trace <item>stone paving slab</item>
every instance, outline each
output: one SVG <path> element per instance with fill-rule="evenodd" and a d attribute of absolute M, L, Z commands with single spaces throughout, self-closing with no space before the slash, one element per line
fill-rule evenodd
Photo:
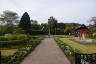
<path fill-rule="evenodd" d="M 53 38 L 45 38 L 40 45 L 37 46 L 35 50 L 26 57 L 21 63 L 22 64 L 72 64 L 70 62 L 66 57 L 62 51 L 59 47 L 55 42 Z"/>

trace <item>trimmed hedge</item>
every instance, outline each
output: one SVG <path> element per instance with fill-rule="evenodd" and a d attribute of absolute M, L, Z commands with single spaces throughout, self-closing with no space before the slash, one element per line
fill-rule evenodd
<path fill-rule="evenodd" d="M 18 45 L 24 43 L 28 42 L 26 41 L 28 40 L 16 40 L 12 41 L 0 41 L 0 46 L 3 47 L 7 46 Z"/>
<path fill-rule="evenodd" d="M 19 40 L 23 40 L 27 39 L 27 36 L 23 34 L 19 34 L 21 35 L 16 35 L 4 36 L 0 36 L 0 41 L 10 41 Z"/>
<path fill-rule="evenodd" d="M 6 36 L 0 36 L 0 45 L 1 47 L 5 46 L 16 45 L 24 43 L 28 40 L 28 37 L 26 35 L 21 34 L 19 35 Z"/>
<path fill-rule="evenodd" d="M 34 49 L 40 42 L 43 38 L 39 38 L 34 40 L 32 39 L 30 39 L 25 46 L 19 49 L 18 50 L 17 52 L 10 56 L 9 55 L 10 61 L 8 58 L 8 61 L 4 62 L 6 60 L 2 59 L 0 60 L 4 63 L 1 64 L 20 64 L 20 63 L 24 58 L 25 57 L 31 52 L 33 51 L 31 50 L 35 50 Z M 6 57 L 6 59 L 7 59 L 7 58 Z"/>

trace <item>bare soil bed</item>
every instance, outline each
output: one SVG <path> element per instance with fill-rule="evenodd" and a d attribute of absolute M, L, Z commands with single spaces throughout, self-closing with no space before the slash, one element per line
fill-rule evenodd
<path fill-rule="evenodd" d="M 1 54 L 1 55 L 5 56 L 9 56 L 14 54 L 17 50 L 16 49 L 12 49 L 10 50 L 0 50 Z"/>

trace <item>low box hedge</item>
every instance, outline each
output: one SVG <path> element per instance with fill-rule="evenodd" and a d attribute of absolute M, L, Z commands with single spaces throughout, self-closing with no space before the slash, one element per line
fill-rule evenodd
<path fill-rule="evenodd" d="M 19 40 L 23 40 L 27 39 L 27 35 L 21 34 L 17 35 L 13 35 L 5 36 L 0 36 L 0 41 L 6 41 Z"/>
<path fill-rule="evenodd" d="M 18 45 L 24 43 L 28 42 L 27 41 L 27 39 L 25 40 L 19 40 L 7 41 L 0 41 L 0 46 L 3 47 L 7 46 Z"/>
<path fill-rule="evenodd" d="M 18 35 L 14 35 L 8 36 L 0 36 L 0 45 L 1 47 L 4 46 L 16 45 L 24 43 L 28 40 L 28 37 L 26 35 L 22 34 Z"/>
<path fill-rule="evenodd" d="M 18 50 L 17 52 L 10 56 L 9 55 L 10 59 L 11 60 L 7 60 L 9 61 L 4 62 L 6 59 L 5 60 L 3 59 L 0 60 L 4 63 L 0 63 L 3 64 L 20 64 L 20 63 L 24 58 L 25 57 L 31 52 L 32 52 L 32 49 L 33 51 L 38 44 L 39 44 L 42 39 L 42 36 L 41 38 L 35 39 L 36 40 L 31 39 L 28 41 L 26 45 L 19 49 Z"/>

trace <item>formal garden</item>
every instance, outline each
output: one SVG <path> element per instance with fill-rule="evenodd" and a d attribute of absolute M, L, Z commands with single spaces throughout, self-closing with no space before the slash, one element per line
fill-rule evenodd
<path fill-rule="evenodd" d="M 66 56 L 67 56 L 71 63 L 75 64 L 76 60 L 76 53 L 81 54 L 95 54 L 91 59 L 93 63 L 94 64 L 96 63 L 96 18 L 94 21 L 95 23 L 93 25 L 89 25 L 88 27 L 83 24 L 75 23 L 58 23 L 57 19 L 56 19 L 52 16 L 48 19 L 48 23 L 37 24 L 39 23 L 35 20 L 31 20 L 30 17 L 26 11 L 22 16 L 20 20 L 18 20 L 19 17 L 17 13 L 10 11 L 4 11 L 3 14 L 0 15 L 0 56 L 1 64 L 20 64 L 21 61 L 30 53 L 34 50 L 35 50 L 36 46 L 47 36 L 50 38 L 54 38 L 55 41 L 62 50 Z M 85 60 L 87 59 L 86 57 Z M 89 60 L 88 61 L 90 64 Z"/>
<path fill-rule="evenodd" d="M 2 25 L 1 23 L 0 28 L 0 52 L 1 58 L 0 56 L 1 64 L 19 64 L 22 59 L 23 61 L 24 57 L 26 57 L 33 49 L 34 51 L 34 49 L 40 42 L 43 38 L 45 36 L 41 35 L 40 36 L 38 35 L 33 35 L 35 36 L 30 35 L 29 31 L 30 27 L 30 23 L 29 24 L 28 26 L 28 22 L 27 24 L 25 24 L 24 23 L 26 23 L 27 21 L 30 22 L 30 21 L 30 18 L 26 12 L 23 16 L 25 15 L 25 17 L 23 17 L 23 21 L 25 21 L 23 24 L 24 24 L 23 26 L 21 27 L 20 27 L 16 25 L 14 25 L 15 22 L 12 23 L 11 21 L 13 20 L 14 22 L 16 18 L 18 18 L 17 14 L 13 12 L 7 11 L 6 10 L 2 16 L 1 14 L 2 18 L 1 16 L 0 20 L 4 21 L 2 23 L 6 25 Z M 21 24 L 23 23 L 18 24 L 21 26 Z M 8 16 L 7 17 L 7 18 L 4 17 Z"/>
<path fill-rule="evenodd" d="M 87 64 L 95 64 L 96 62 L 96 33 L 94 33 L 92 34 L 90 30 L 84 25 L 82 25 L 78 28 L 76 28 L 76 32 L 72 34 L 74 34 L 76 34 L 74 35 L 78 37 L 74 37 L 73 35 L 70 36 L 66 35 L 55 35 L 54 38 L 57 43 L 62 50 L 63 50 L 66 55 L 70 60 L 72 63 L 80 64 L 78 63 L 82 64 L 85 63 L 85 64 L 89 63 Z"/>
<path fill-rule="evenodd" d="M 60 35 L 58 36 L 54 36 L 55 40 L 59 46 L 61 48 L 71 61 L 71 62 L 75 63 L 75 53 L 79 53 L 88 54 L 96 53 L 96 40 L 94 40 L 94 43 L 90 44 L 89 43 L 85 44 L 86 43 L 80 43 L 76 41 L 72 40 L 75 39 L 76 39 L 76 37 L 68 36 L 64 36 Z M 78 39 L 78 38 L 77 37 L 77 39 Z"/>

